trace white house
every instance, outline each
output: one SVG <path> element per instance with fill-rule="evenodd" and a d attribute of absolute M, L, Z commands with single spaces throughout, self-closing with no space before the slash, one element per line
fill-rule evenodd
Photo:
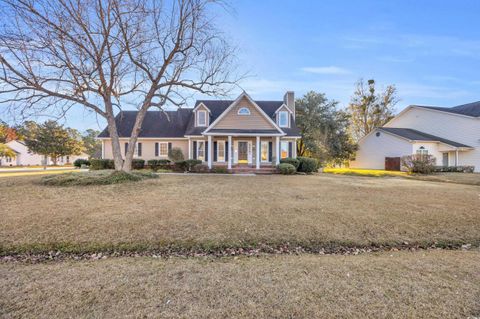
<path fill-rule="evenodd" d="M 354 160 L 349 164 L 352 168 L 385 169 L 388 162 L 398 163 L 401 156 L 421 153 L 433 155 L 436 159 L 436 166 L 475 166 L 475 172 L 480 172 L 480 101 L 449 108 L 411 105 L 407 107 L 394 118 L 382 127 L 377 128 L 364 137 L 359 142 L 359 149 Z M 395 169 L 401 169 L 398 165 Z"/>
<path fill-rule="evenodd" d="M 51 165 L 54 163 L 47 157 L 34 153 L 30 152 L 27 146 L 22 142 L 17 140 L 13 140 L 5 144 L 9 147 L 16 153 L 16 158 L 10 158 L 0 157 L 0 166 L 21 166 L 44 165 Z M 64 156 L 58 159 L 57 164 L 61 165 L 73 163 L 76 159 L 81 158 L 87 159 L 89 155 L 83 153 L 79 155 Z"/>

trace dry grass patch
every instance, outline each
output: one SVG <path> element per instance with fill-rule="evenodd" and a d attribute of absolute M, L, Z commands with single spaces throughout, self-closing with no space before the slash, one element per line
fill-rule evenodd
<path fill-rule="evenodd" d="M 364 246 L 373 243 L 430 243 L 435 242 L 460 243 L 480 243 L 479 187 L 391 178 L 384 179 L 321 174 L 309 176 L 256 176 L 250 177 L 209 175 L 195 176 L 162 175 L 157 179 L 124 184 L 81 187 L 49 187 L 37 184 L 39 177 L 0 179 L 0 248 L 5 252 L 34 248 L 38 251 L 54 249 L 75 250 L 89 249 L 96 250 L 119 247 L 136 249 L 165 247 L 165 245 L 214 247 L 219 246 L 242 246 L 259 243 L 285 243 L 300 244 L 306 247 L 326 246 L 332 244 Z"/>
<path fill-rule="evenodd" d="M 408 177 L 410 178 L 420 180 L 429 181 L 444 182 L 480 186 L 480 173 L 436 173 L 431 175 L 412 175 Z"/>
<path fill-rule="evenodd" d="M 379 177 L 395 177 L 399 176 L 403 177 L 407 176 L 407 172 L 397 171 L 389 171 L 377 169 L 364 169 L 342 168 L 324 168 L 322 172 L 326 173 L 344 175 L 360 176 Z"/>
<path fill-rule="evenodd" d="M 78 317 L 113 318 L 125 317 L 186 318 L 431 318 L 471 318 L 480 316 L 480 251 L 429 251 L 412 253 L 402 252 L 352 256 L 322 256 L 306 255 L 259 258 L 193 259 L 177 259 L 130 258 L 83 262 L 68 262 L 28 265 L 24 264 L 0 264 L 0 316 L 8 317 L 55 318 Z"/>

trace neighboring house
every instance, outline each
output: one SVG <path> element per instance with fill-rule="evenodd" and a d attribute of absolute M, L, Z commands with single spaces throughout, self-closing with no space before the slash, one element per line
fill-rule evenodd
<path fill-rule="evenodd" d="M 475 166 L 475 171 L 480 173 L 480 102 L 476 102 L 449 108 L 413 105 L 406 108 L 384 126 L 375 129 L 359 141 L 359 149 L 354 160 L 349 166 L 356 168 L 384 169 L 387 162 L 397 163 L 400 157 L 413 154 L 428 154 L 436 157 L 436 166 Z M 399 165 L 395 165 L 394 169 L 400 169 Z"/>
<path fill-rule="evenodd" d="M 17 140 L 13 140 L 5 144 L 8 146 L 16 153 L 16 158 L 0 158 L 0 166 L 21 166 L 44 165 L 52 165 L 53 163 L 50 158 L 34 153 L 30 152 L 27 146 L 22 142 Z M 58 159 L 57 165 L 61 165 L 73 163 L 76 159 L 81 158 L 87 159 L 89 155 L 83 153 L 79 155 L 64 156 Z"/>
<path fill-rule="evenodd" d="M 293 92 L 286 92 L 283 101 L 254 101 L 245 91 L 235 100 L 197 100 L 194 108 L 181 108 L 175 111 L 148 111 L 144 120 L 135 151 L 135 157 L 147 160 L 167 158 L 169 149 L 176 147 L 181 149 L 186 159 L 195 159 L 202 160 L 211 168 L 215 166 L 224 166 L 230 169 L 236 166 L 249 166 L 259 169 L 263 166 L 271 166 L 278 163 L 281 158 L 296 157 L 296 142 L 300 135 L 295 123 L 295 104 Z M 120 139 L 123 157 L 127 151 L 128 143 L 137 113 L 136 111 L 122 111 L 116 117 L 116 123 Z M 102 142 L 102 158 L 113 159 L 112 146 L 107 127 L 98 137 Z"/>

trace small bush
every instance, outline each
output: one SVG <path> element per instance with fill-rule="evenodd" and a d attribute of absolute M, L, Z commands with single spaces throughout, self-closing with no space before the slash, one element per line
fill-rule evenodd
<path fill-rule="evenodd" d="M 171 168 L 171 164 L 170 160 L 165 159 L 161 159 L 157 160 L 158 159 L 154 159 L 152 160 L 148 160 L 147 165 L 155 172 L 159 170 L 160 169 L 169 169 Z"/>
<path fill-rule="evenodd" d="M 201 160 L 194 159 L 190 159 L 185 161 L 187 166 L 187 170 L 190 171 L 191 171 L 196 167 L 194 166 L 202 164 Z"/>
<path fill-rule="evenodd" d="M 145 160 L 141 159 L 133 159 L 132 162 L 132 168 L 135 169 L 143 169 L 145 166 Z"/>
<path fill-rule="evenodd" d="M 210 170 L 207 165 L 203 164 L 196 164 L 191 170 L 191 172 L 198 173 L 206 173 L 210 171 Z"/>
<path fill-rule="evenodd" d="M 299 166 L 297 170 L 299 172 L 309 173 L 316 172 L 318 169 L 318 160 L 313 158 L 303 157 L 297 157 L 300 163 Z"/>
<path fill-rule="evenodd" d="M 188 166 L 187 161 L 176 161 L 175 163 L 174 161 L 173 169 L 178 172 L 184 172 L 188 170 Z"/>
<path fill-rule="evenodd" d="M 213 173 L 223 174 L 227 174 L 228 173 L 228 169 L 225 167 L 213 167 L 210 171 Z"/>
<path fill-rule="evenodd" d="M 415 155 L 403 156 L 401 159 L 402 166 L 406 169 L 408 173 L 430 174 L 435 171 L 435 165 L 436 161 L 434 157 L 431 155 L 417 154 L 413 154 Z"/>
<path fill-rule="evenodd" d="M 298 159 L 294 158 L 285 158 L 280 160 L 280 163 L 286 163 L 290 164 L 294 166 L 296 170 L 299 168 L 300 162 Z"/>
<path fill-rule="evenodd" d="M 468 173 L 473 173 L 475 168 L 475 166 L 436 166 L 435 168 L 435 172 L 449 172 Z"/>
<path fill-rule="evenodd" d="M 97 170 L 114 169 L 114 161 L 109 159 L 91 159 L 90 162 L 90 169 L 93 170 Z"/>
<path fill-rule="evenodd" d="M 85 166 L 90 166 L 90 161 L 87 159 L 76 159 L 73 164 L 75 166 L 73 167 L 81 168 L 83 164 Z"/>
<path fill-rule="evenodd" d="M 175 162 L 179 161 L 183 161 L 184 160 L 184 156 L 182 151 L 181 148 L 180 148 L 175 147 L 168 151 L 168 156 L 170 160 Z"/>
<path fill-rule="evenodd" d="M 100 185 L 105 185 L 114 184 L 137 181 L 159 177 L 156 174 L 144 172 L 132 172 L 128 173 L 120 171 L 94 171 L 96 172 L 74 173 L 69 173 L 44 176 L 41 180 L 41 184 L 52 186 L 77 186 Z"/>
<path fill-rule="evenodd" d="M 287 163 L 282 163 L 278 165 L 279 172 L 284 175 L 290 175 L 295 174 L 296 170 L 294 165 Z"/>

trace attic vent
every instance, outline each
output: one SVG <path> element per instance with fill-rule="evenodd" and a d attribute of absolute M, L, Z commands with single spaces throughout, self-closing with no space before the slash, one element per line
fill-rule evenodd
<path fill-rule="evenodd" d="M 378 137 L 382 134 L 380 132 L 376 132 L 375 136 L 376 135 Z"/>
<path fill-rule="evenodd" d="M 238 111 L 238 115 L 250 115 L 250 110 L 246 107 L 241 107 Z"/>

